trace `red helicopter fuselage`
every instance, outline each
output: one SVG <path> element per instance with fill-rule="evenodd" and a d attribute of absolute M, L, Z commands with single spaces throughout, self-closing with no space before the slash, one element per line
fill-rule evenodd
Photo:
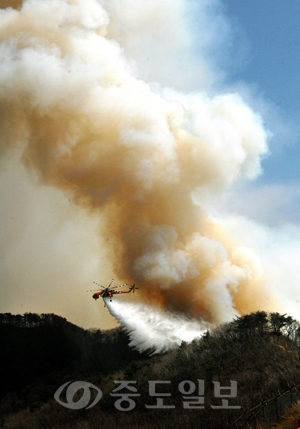
<path fill-rule="evenodd" d="M 95 292 L 92 296 L 95 300 L 99 299 L 99 297 L 106 298 L 104 297 L 109 297 L 111 302 L 114 294 L 121 294 L 133 292 L 137 289 L 139 289 L 135 287 L 135 284 L 134 284 L 128 289 L 130 290 L 122 290 L 118 291 L 109 287 L 105 288 L 103 291 L 99 291 Z"/>

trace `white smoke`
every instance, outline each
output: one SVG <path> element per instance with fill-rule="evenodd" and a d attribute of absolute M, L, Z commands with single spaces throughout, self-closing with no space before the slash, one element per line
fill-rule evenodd
<path fill-rule="evenodd" d="M 218 5 L 218 0 L 202 0 L 200 52 L 196 61 L 189 62 L 194 53 L 191 33 L 186 19 L 187 5 L 194 3 L 180 0 L 25 0 L 18 10 L 7 8 L 0 13 L 0 124 L 1 128 L 0 149 L 10 154 L 17 145 L 27 170 L 35 174 L 41 184 L 57 188 L 89 218 L 88 213 L 101 220 L 95 229 L 109 262 L 100 261 L 100 251 L 96 254 L 102 279 L 108 264 L 122 281 L 139 284 L 141 300 L 165 310 L 167 316 L 164 323 L 161 310 L 145 310 L 139 305 L 126 317 L 121 316 L 128 307 L 124 302 L 114 313 L 125 325 L 135 313 L 152 326 L 149 347 L 153 346 L 155 335 L 163 344 L 169 342 L 162 331 L 174 334 L 172 324 L 178 326 L 170 344 L 178 344 L 187 334 L 178 328 L 186 322 L 195 336 L 202 326 L 186 318 L 187 315 L 212 323 L 220 323 L 240 314 L 261 309 L 268 310 L 274 307 L 274 301 L 282 302 L 274 292 L 277 285 L 262 264 L 255 246 L 248 246 L 238 233 L 243 222 L 237 219 L 237 225 L 230 228 L 222 213 L 215 213 L 207 203 L 221 198 L 233 184 L 243 179 L 254 179 L 261 171 L 260 161 L 267 151 L 268 134 L 260 115 L 248 106 L 238 93 L 211 94 L 211 64 L 207 63 L 207 53 L 217 34 L 215 23 L 209 13 L 209 4 Z M 26 237 L 20 241 L 18 233 L 17 245 L 19 252 L 11 252 L 9 266 L 4 256 L 1 261 L 4 273 L 12 272 L 7 267 L 16 267 L 16 280 L 22 277 L 21 267 L 29 272 L 23 285 L 7 274 L 2 283 L 14 301 L 18 295 L 15 289 L 30 290 L 35 286 L 41 293 L 36 297 L 53 295 L 54 279 L 42 287 L 37 280 L 32 281 L 32 267 L 41 267 L 40 257 L 49 268 L 49 240 L 43 240 L 43 246 L 35 251 L 30 265 L 23 262 L 33 241 Z M 86 278 L 85 261 L 68 238 L 67 248 L 74 258 L 67 278 L 76 280 Z M 9 249 L 16 230 L 6 222 L 1 225 L 5 233 L 4 254 Z M 133 344 L 140 345 L 147 330 L 139 331 L 137 320 L 129 329 L 134 333 Z M 55 301 L 70 306 L 68 295 L 73 297 L 70 280 L 64 290 L 65 300 L 60 292 Z M 32 225 L 36 227 L 36 215 L 29 196 L 27 206 Z M 54 221 L 50 231 L 61 237 L 59 248 L 65 253 L 63 237 Z M 78 300 L 79 313 L 84 317 L 86 310 Z M 96 261 L 87 272 L 94 274 L 98 266 Z M 14 259 L 17 253 L 22 254 L 23 265 Z M 169 309 L 182 316 L 180 320 L 168 313 Z M 82 243 L 82 254 L 89 255 Z M 227 29 L 222 25 L 222 36 Z"/>
<path fill-rule="evenodd" d="M 104 301 L 111 315 L 115 317 L 129 335 L 130 339 L 129 345 L 141 352 L 150 352 L 153 354 L 163 353 L 176 348 L 184 341 L 189 342 L 196 338 L 201 336 L 210 326 L 207 322 L 192 319 L 155 308 L 141 303 L 134 303 L 120 302 L 116 299 L 103 298 Z"/>

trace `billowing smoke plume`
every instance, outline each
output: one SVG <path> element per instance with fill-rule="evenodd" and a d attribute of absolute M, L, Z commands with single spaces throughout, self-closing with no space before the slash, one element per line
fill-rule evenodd
<path fill-rule="evenodd" d="M 255 310 L 263 306 L 263 275 L 259 263 L 250 250 L 242 246 L 217 218 L 210 216 L 207 202 L 217 198 L 236 181 L 242 178 L 254 178 L 260 171 L 260 158 L 267 151 L 266 135 L 261 118 L 246 105 L 238 94 L 207 95 L 203 92 L 186 94 L 158 83 L 149 83 L 151 71 L 145 82 L 141 78 L 145 71 L 145 57 L 142 72 L 133 58 L 140 45 L 130 32 L 145 27 L 150 19 L 154 25 L 146 30 L 155 32 L 157 21 L 164 19 L 168 8 L 171 25 L 180 26 L 174 17 L 184 2 L 167 0 L 148 2 L 124 0 L 119 2 L 100 0 L 26 0 L 19 9 L 1 9 L 0 20 L 0 92 L 1 150 L 6 151 L 13 147 L 21 147 L 23 164 L 38 175 L 40 183 L 58 188 L 75 204 L 84 208 L 87 212 L 101 216 L 99 233 L 107 244 L 115 275 L 121 280 L 139 284 L 139 297 L 149 304 L 216 323 L 229 319 L 236 314 Z M 205 79 L 200 75 L 201 89 Z"/>

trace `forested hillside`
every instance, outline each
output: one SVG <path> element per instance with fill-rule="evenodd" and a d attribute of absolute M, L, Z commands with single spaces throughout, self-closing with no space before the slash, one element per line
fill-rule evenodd
<path fill-rule="evenodd" d="M 299 323 L 288 316 L 275 313 L 258 312 L 238 318 L 230 323 L 223 325 L 188 344 L 183 342 L 177 350 L 161 355 L 143 355 L 129 348 L 127 335 L 119 328 L 108 331 L 84 330 L 53 314 L 0 315 L 0 329 L 1 351 L 0 359 L 1 391 L 1 427 L 14 429 L 69 428 L 106 429 L 117 428 L 206 428 L 271 428 L 300 398 L 300 364 L 299 357 L 300 335 Z M 103 396 L 95 406 L 79 410 L 69 409 L 58 403 L 54 398 L 54 393 L 65 383 L 81 380 L 91 383 L 103 392 Z M 286 429 L 295 428 L 298 416 L 296 409 Z M 73 401 L 80 399 L 84 389 L 79 389 Z M 92 389 L 91 404 L 96 395 L 96 391 Z"/>

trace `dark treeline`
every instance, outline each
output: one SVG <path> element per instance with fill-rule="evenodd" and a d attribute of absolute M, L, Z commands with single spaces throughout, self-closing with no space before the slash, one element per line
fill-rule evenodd
<path fill-rule="evenodd" d="M 0 338 L 5 358 L 1 355 L 1 369 L 8 374 L 6 387 L 0 407 L 3 417 L 2 424 L 4 428 L 17 429 L 66 428 L 107 429 L 128 427 L 132 429 L 166 429 L 178 427 L 185 429 L 254 428 L 269 428 L 294 401 L 300 398 L 298 391 L 300 384 L 300 325 L 291 316 L 274 313 L 257 312 L 240 317 L 209 332 L 189 343 L 183 342 L 178 349 L 161 355 L 149 356 L 140 354 L 129 348 L 127 335 L 119 328 L 108 331 L 84 330 L 55 315 L 26 315 L 22 316 L 2 315 L 0 327 Z M 86 411 L 67 410 L 53 399 L 54 392 L 64 383 L 71 380 L 85 380 L 99 387 L 104 394 L 99 404 Z M 135 408 L 128 412 L 117 410 L 115 404 L 116 398 L 109 395 L 116 387 L 114 380 L 127 380 L 136 381 L 135 385 L 140 395 L 135 401 Z M 179 387 L 185 379 L 198 386 L 201 379 L 204 384 L 204 409 L 183 409 L 183 395 Z M 242 407 L 237 409 L 213 409 L 222 402 L 215 394 L 215 382 L 228 387 L 233 379 L 237 384 L 237 396 L 228 399 L 230 405 Z M 163 398 L 165 404 L 172 404 L 175 408 L 157 409 L 147 409 L 145 404 L 154 405 L 156 400 L 149 393 L 150 380 L 168 381 L 157 390 L 171 395 Z M 9 380 L 17 359 L 24 372 L 31 368 L 31 376 L 15 386 Z M 41 367 L 36 363 L 45 361 L 47 365 Z M 196 392 L 190 396 L 201 395 Z M 47 360 L 48 352 L 52 356 Z"/>
<path fill-rule="evenodd" d="M 79 372 L 88 373 L 95 370 L 104 375 L 125 366 L 134 359 L 140 359 L 144 357 L 129 347 L 127 335 L 119 328 L 105 331 L 97 330 L 85 330 L 54 314 L 40 314 L 26 313 L 22 315 L 13 315 L 9 313 L 0 314 L 0 342 L 1 346 L 0 361 L 0 399 L 11 391 L 19 390 L 35 380 L 53 373 L 58 373 L 58 379 L 63 373 L 75 374 Z"/>
<path fill-rule="evenodd" d="M 33 313 L 28 312 L 23 315 L 20 314 L 14 315 L 10 313 L 0 313 L 0 324 L 5 324 L 12 325 L 16 326 L 20 328 L 24 328 L 42 326 L 60 326 L 68 321 L 66 319 L 61 317 L 54 314 L 41 314 L 41 315 Z"/>
<path fill-rule="evenodd" d="M 286 314 L 282 315 L 278 313 L 268 313 L 261 311 L 251 314 L 236 318 L 230 325 L 230 330 L 234 332 L 235 331 L 237 336 L 249 336 L 258 334 L 262 335 L 266 334 L 277 335 L 283 335 L 296 341 L 299 346 L 300 332 L 300 323 Z"/>

